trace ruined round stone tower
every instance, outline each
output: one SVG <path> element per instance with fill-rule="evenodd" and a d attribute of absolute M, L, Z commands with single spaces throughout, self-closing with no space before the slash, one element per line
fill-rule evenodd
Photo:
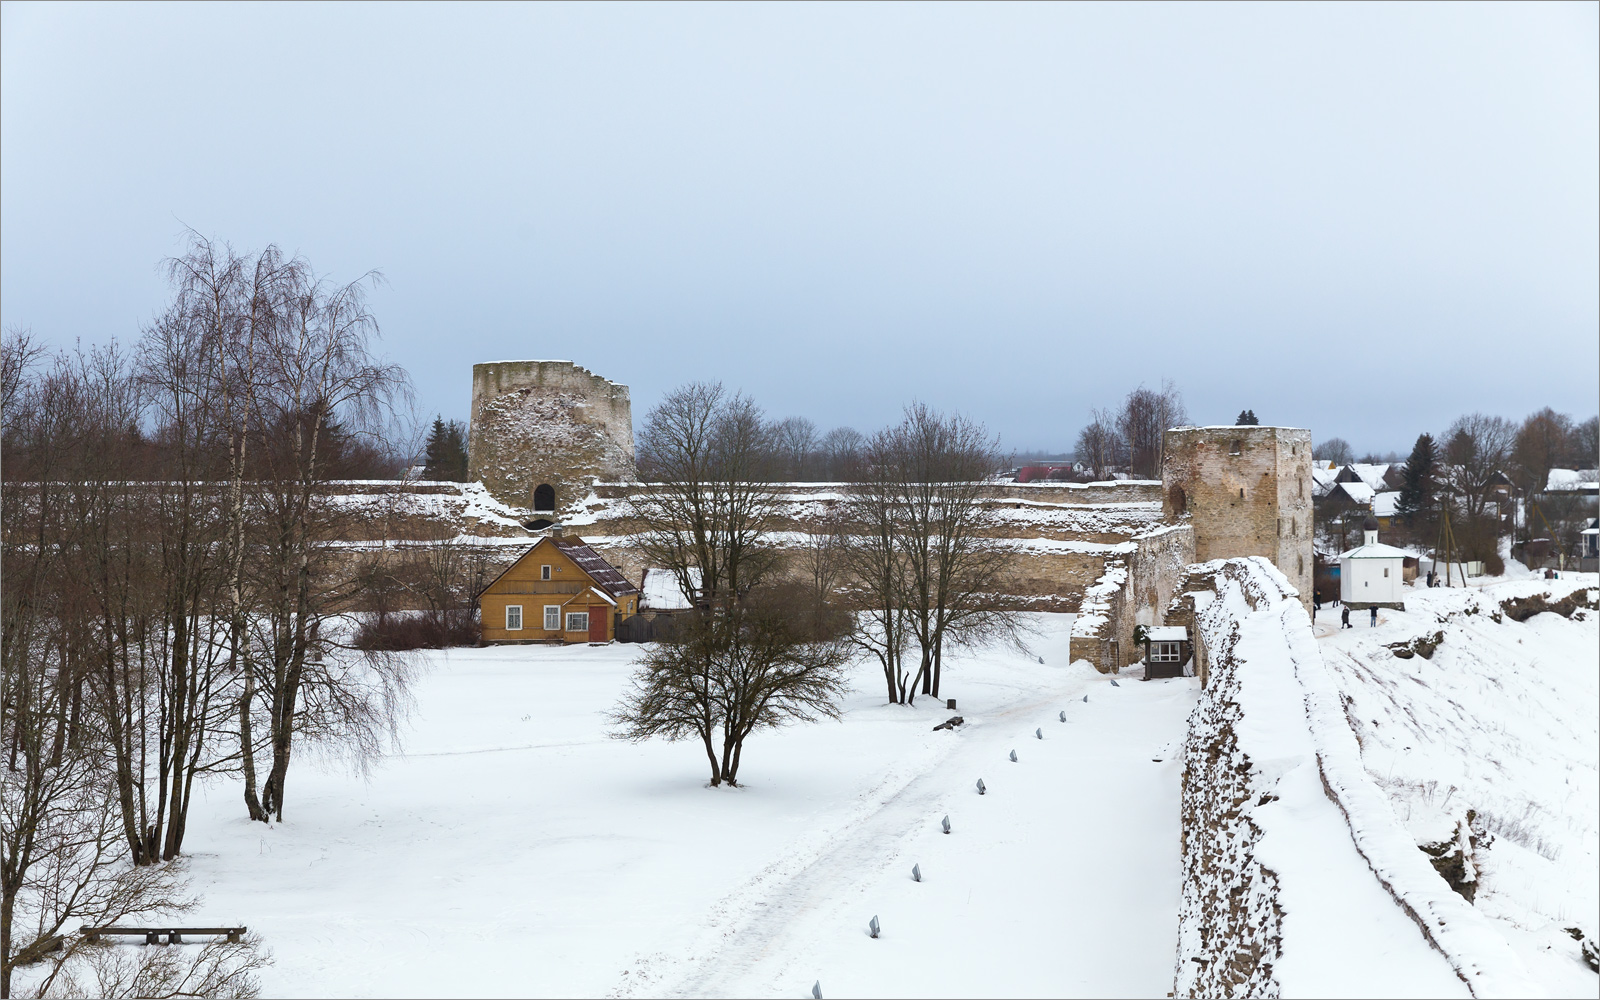
<path fill-rule="evenodd" d="M 1196 562 L 1244 556 L 1268 557 L 1299 591 L 1303 602 L 1310 609 L 1313 583 L 1311 437 L 1307 429 L 1259 426 L 1179 427 L 1165 431 L 1163 466 L 1163 511 L 1168 521 L 1187 516 L 1192 524 Z"/>
<path fill-rule="evenodd" d="M 473 394 L 469 440 L 469 478 L 483 483 L 493 496 L 511 506 L 549 515 L 584 497 L 588 486 L 597 481 L 632 481 L 636 476 L 629 387 L 613 383 L 567 361 L 504 361 L 476 364 L 473 368 Z"/>

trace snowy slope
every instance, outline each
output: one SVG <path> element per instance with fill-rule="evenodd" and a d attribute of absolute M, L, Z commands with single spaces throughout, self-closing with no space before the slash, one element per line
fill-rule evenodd
<path fill-rule="evenodd" d="M 1449 840 L 1472 810 L 1471 832 L 1480 838 L 1473 859 L 1479 879 L 1473 906 L 1511 946 L 1530 975 L 1552 996 L 1595 995 L 1600 981 L 1580 960 L 1578 944 L 1567 927 L 1593 939 L 1600 919 L 1600 631 L 1593 612 L 1580 612 L 1570 620 L 1548 612 L 1519 623 L 1500 613 L 1500 601 L 1553 590 L 1559 597 L 1578 585 L 1594 586 L 1592 574 L 1587 580 L 1506 582 L 1477 589 L 1409 589 L 1404 612 L 1381 612 L 1378 628 L 1319 626 L 1323 658 L 1344 702 L 1344 714 L 1359 743 L 1362 764 L 1417 845 Z M 1390 645 L 1441 638 L 1431 657 L 1396 657 Z"/>
<path fill-rule="evenodd" d="M 302 757 L 290 779 L 285 823 L 269 827 L 244 821 L 237 783 L 216 784 L 198 795 L 190 823 L 191 871 L 206 899 L 196 918 L 243 923 L 260 932 L 277 959 L 263 980 L 267 996 L 583 995 L 634 994 L 806 995 L 818 978 L 829 995 L 1162 994 L 1169 990 L 1177 891 L 1177 771 L 1168 748 L 1180 741 L 1194 681 L 1111 684 L 1088 669 L 1066 667 L 1070 616 L 1043 616 L 1037 657 L 989 652 L 950 663 L 945 681 L 968 725 L 954 732 L 929 731 L 952 714 L 926 700 L 913 709 L 885 706 L 874 669 L 862 668 L 844 721 L 755 735 L 745 750 L 742 789 L 707 789 L 698 747 L 654 742 L 636 746 L 607 739 L 604 716 L 621 690 L 638 647 L 515 647 L 430 655 L 404 755 L 382 761 L 367 781 Z M 876 913 L 885 935 L 873 942 L 864 929 Z M 948 812 L 955 829 L 947 838 L 933 825 Z M 980 799 L 971 784 L 981 775 L 993 790 Z M 909 882 L 910 864 L 921 863 L 926 882 Z"/>

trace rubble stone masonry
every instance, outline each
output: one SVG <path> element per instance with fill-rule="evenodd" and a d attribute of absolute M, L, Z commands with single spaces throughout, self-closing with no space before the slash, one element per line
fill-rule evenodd
<path fill-rule="evenodd" d="M 494 498 L 515 509 L 534 510 L 534 492 L 541 484 L 553 487 L 555 508 L 560 511 L 584 497 L 594 481 L 629 481 L 636 478 L 630 394 L 628 386 L 616 384 L 567 361 L 505 361 L 476 364 L 473 368 L 473 394 L 469 440 L 469 479 L 482 482 Z"/>
<path fill-rule="evenodd" d="M 1306 429 L 1263 426 L 1179 427 L 1166 431 L 1163 466 L 1163 515 L 1169 524 L 1188 517 L 1194 528 L 1196 562 L 1251 556 L 1265 556 L 1292 582 L 1309 610 L 1312 591 L 1311 435 Z"/>

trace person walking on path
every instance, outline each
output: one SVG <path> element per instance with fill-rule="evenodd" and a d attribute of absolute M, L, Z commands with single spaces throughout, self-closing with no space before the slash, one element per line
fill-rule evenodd
<path fill-rule="evenodd" d="M 1347 628 L 1351 628 L 1349 608 L 1347 606 L 1342 609 L 1341 616 L 1341 629 Z"/>
<path fill-rule="evenodd" d="M 1373 606 L 1370 610 L 1370 627 L 1377 627 L 1378 610 L 1376 606 Z"/>

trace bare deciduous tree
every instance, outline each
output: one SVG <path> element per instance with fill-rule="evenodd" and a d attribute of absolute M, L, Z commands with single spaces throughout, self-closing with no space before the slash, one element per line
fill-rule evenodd
<path fill-rule="evenodd" d="M 836 714 L 847 650 L 836 615 L 815 599 L 816 591 L 828 589 L 827 568 L 817 567 L 809 586 L 768 582 L 779 555 L 769 536 L 779 499 L 771 484 L 774 438 L 753 402 L 716 384 L 692 384 L 673 391 L 646 418 L 639 449 L 640 474 L 652 485 L 633 505 L 646 527 L 641 545 L 652 564 L 669 569 L 696 606 L 666 641 L 651 649 L 613 718 L 619 738 L 699 738 L 707 756 L 713 785 L 736 782 L 745 738 L 758 728 Z"/>
<path fill-rule="evenodd" d="M 653 487 L 634 500 L 634 509 L 645 525 L 641 547 L 652 564 L 672 571 L 683 593 L 704 608 L 729 601 L 758 583 L 776 562 L 778 552 L 767 537 L 780 500 L 768 481 L 772 465 L 770 437 L 754 402 L 739 394 L 729 395 L 719 383 L 694 383 L 675 390 L 647 415 L 638 446 L 640 474 Z"/>
<path fill-rule="evenodd" d="M 1339 466 L 1347 465 L 1354 461 L 1354 451 L 1345 439 L 1337 437 L 1332 437 L 1316 444 L 1313 450 L 1313 458 L 1319 461 L 1327 461 Z"/>
<path fill-rule="evenodd" d="M 808 481 L 815 478 L 817 439 L 816 427 L 812 421 L 804 417 L 792 416 L 780 421 L 771 427 L 772 442 L 776 460 L 773 473 L 778 479 L 794 482 Z"/>
<path fill-rule="evenodd" d="M 1109 479 L 1121 450 L 1121 442 L 1113 415 L 1104 409 L 1096 409 L 1091 412 L 1091 422 L 1080 431 L 1076 446 L 1076 460 L 1088 466 L 1094 480 L 1101 481 Z"/>
<path fill-rule="evenodd" d="M 870 600 L 856 641 L 874 652 L 883 663 L 892 701 L 910 700 L 903 670 L 898 663 L 905 636 L 897 634 L 896 608 L 903 610 L 908 629 L 920 646 L 920 662 L 909 688 L 920 682 L 923 694 L 939 695 L 945 650 L 1020 635 L 1023 619 L 1003 600 L 1011 554 L 995 528 L 993 508 L 982 500 L 984 482 L 1001 463 L 997 441 L 981 426 L 960 415 L 944 416 L 917 402 L 907 408 L 902 422 L 874 437 L 865 452 L 870 471 L 854 489 L 851 507 L 854 579 Z"/>
<path fill-rule="evenodd" d="M 1493 485 L 1494 476 L 1505 471 L 1516 432 L 1515 426 L 1505 418 L 1476 413 L 1459 417 L 1444 433 L 1444 464 L 1441 470 L 1446 481 L 1460 499 L 1468 516 L 1475 519 L 1482 515 Z"/>
<path fill-rule="evenodd" d="M 1591 469 L 1600 466 L 1600 417 L 1593 416 L 1575 426 L 1566 460 L 1572 468 Z"/>
<path fill-rule="evenodd" d="M 855 596 L 852 641 L 879 661 L 884 674 L 889 703 L 906 704 L 914 701 L 919 676 L 907 675 L 904 658 L 909 632 L 907 602 L 911 587 L 908 561 L 899 536 L 902 519 L 898 439 L 887 430 L 873 436 L 862 448 L 858 474 L 844 506 L 843 563 Z"/>
<path fill-rule="evenodd" d="M 305 270 L 292 273 L 278 321 L 259 347 L 252 399 L 256 475 L 253 480 L 260 524 L 253 560 L 257 568 L 257 640 L 250 664 L 266 725 L 271 764 L 261 787 L 260 818 L 274 814 L 281 822 L 288 769 L 297 732 L 335 744 L 362 759 L 376 752 L 383 729 L 392 732 L 408 678 L 387 657 L 356 665 L 334 654 L 335 643 L 323 626 L 338 593 L 321 584 L 322 542 L 333 535 L 340 511 L 328 501 L 331 461 L 345 421 L 375 420 L 410 387 L 404 371 L 375 357 L 372 347 L 379 330 L 366 304 L 365 289 L 375 276 L 342 286 L 331 285 Z M 247 716 L 256 708 L 248 701 L 240 708 Z"/>
<path fill-rule="evenodd" d="M 1547 407 L 1528 416 L 1516 431 L 1509 454 L 1510 466 L 1515 476 L 1516 485 L 1527 494 L 1536 494 L 1545 491 L 1551 470 L 1558 467 L 1571 452 L 1571 442 L 1574 430 L 1571 419 L 1565 415 Z"/>
<path fill-rule="evenodd" d="M 858 431 L 847 426 L 830 430 L 822 439 L 820 449 L 824 466 L 823 475 L 828 481 L 839 482 L 851 481 L 857 478 L 865 439 Z"/>
<path fill-rule="evenodd" d="M 1129 393 L 1117 418 L 1118 431 L 1128 447 L 1132 474 L 1135 479 L 1158 479 L 1161 473 L 1164 445 L 1164 431 L 1187 421 L 1187 414 L 1180 392 L 1171 380 L 1164 380 L 1159 390 L 1151 390 L 1141 386 Z"/>
<path fill-rule="evenodd" d="M 690 615 L 669 641 L 656 644 L 645 655 L 629 689 L 611 716 L 615 737 L 635 741 L 661 736 L 670 740 L 697 738 L 702 744 L 711 772 L 710 785 L 736 785 L 746 739 L 759 729 L 840 716 L 838 704 L 847 687 L 843 670 L 850 657 L 842 614 L 815 607 L 809 588 L 802 584 L 782 583 L 759 586 L 738 600 Z"/>

